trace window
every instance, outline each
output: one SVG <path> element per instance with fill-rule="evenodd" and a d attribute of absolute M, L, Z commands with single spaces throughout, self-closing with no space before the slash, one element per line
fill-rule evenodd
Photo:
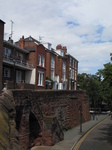
<path fill-rule="evenodd" d="M 3 76 L 6 77 L 10 78 L 11 74 L 11 72 L 10 68 L 4 67 L 3 70 Z"/>
<path fill-rule="evenodd" d="M 63 63 L 62 74 L 63 81 L 65 81 L 66 75 L 65 77 L 66 71 L 65 63 Z"/>
<path fill-rule="evenodd" d="M 72 60 L 72 58 L 70 58 L 69 66 L 71 66 Z"/>
<path fill-rule="evenodd" d="M 51 79 L 54 80 L 54 76 L 55 64 L 54 58 L 52 56 L 51 61 Z"/>
<path fill-rule="evenodd" d="M 77 77 L 77 71 L 75 71 L 75 81 Z"/>
<path fill-rule="evenodd" d="M 39 71 L 38 74 L 38 84 L 39 86 L 43 86 L 43 77 L 44 73 Z"/>
<path fill-rule="evenodd" d="M 74 61 L 73 59 L 72 66 L 74 69 Z"/>
<path fill-rule="evenodd" d="M 38 55 L 38 65 L 41 66 L 41 57 L 42 56 Z"/>
<path fill-rule="evenodd" d="M 42 56 L 42 67 L 44 67 L 44 56 Z"/>
<path fill-rule="evenodd" d="M 4 48 L 4 56 L 9 57 L 11 54 L 11 50 L 7 48 Z"/>
<path fill-rule="evenodd" d="M 72 79 L 74 79 L 74 68 L 72 71 Z"/>
<path fill-rule="evenodd" d="M 77 61 L 75 61 L 75 69 L 77 69 Z"/>
<path fill-rule="evenodd" d="M 16 81 L 17 83 L 22 81 L 22 71 L 17 70 L 16 73 Z"/>

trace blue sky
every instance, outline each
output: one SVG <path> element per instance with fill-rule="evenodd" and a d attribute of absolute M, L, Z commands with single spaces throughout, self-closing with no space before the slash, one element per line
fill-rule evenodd
<path fill-rule="evenodd" d="M 11 31 L 11 20 L 14 22 L 13 27 L 13 35 L 12 37 L 15 42 L 24 35 L 24 37 L 28 37 L 30 35 L 38 40 L 39 40 L 39 36 L 42 36 L 42 42 L 50 42 L 55 50 L 57 44 L 62 44 L 63 46 L 67 46 L 67 51 L 76 58 L 79 62 L 79 68 L 78 72 L 80 73 L 95 74 L 98 70 L 103 68 L 103 64 L 110 62 L 110 54 L 112 51 L 112 23 L 111 19 L 112 17 L 111 8 L 112 4 L 112 0 L 59 0 L 61 1 L 53 0 L 18 0 L 20 1 L 14 0 L 0 0 L 0 19 L 6 22 L 5 27 L 5 33 L 4 37 L 6 41 L 10 35 Z"/>

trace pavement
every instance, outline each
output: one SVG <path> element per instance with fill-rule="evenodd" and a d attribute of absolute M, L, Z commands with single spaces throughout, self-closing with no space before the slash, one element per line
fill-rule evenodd
<path fill-rule="evenodd" d="M 73 128 L 65 132 L 64 133 L 64 140 L 58 143 L 53 146 L 35 146 L 32 148 L 30 149 L 33 150 L 72 150 L 75 145 L 84 134 L 93 127 L 100 122 L 107 118 L 109 116 L 106 114 L 102 114 L 98 116 L 93 120 L 92 116 L 91 119 L 91 120 L 86 122 L 82 124 L 82 132 L 80 132 L 81 128 L 80 130 L 80 125 Z"/>

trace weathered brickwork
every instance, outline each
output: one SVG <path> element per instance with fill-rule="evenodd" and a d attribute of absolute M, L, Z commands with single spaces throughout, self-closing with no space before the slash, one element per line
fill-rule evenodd
<path fill-rule="evenodd" d="M 4 37 L 3 39 L 4 35 L 4 23 L 1 19 L 0 22 L 0 93 L 2 89 L 2 69 L 3 55 L 3 41 Z"/>
<path fill-rule="evenodd" d="M 82 106 L 82 121 L 84 122 L 89 120 L 90 118 L 88 97 L 87 97 L 85 92 L 83 91 L 43 91 L 23 90 L 16 90 L 12 92 L 15 100 L 15 104 L 17 109 L 17 117 L 16 119 L 17 127 L 21 135 L 20 142 L 23 147 L 28 148 L 28 144 L 30 141 L 30 146 L 39 145 L 52 145 L 60 141 L 58 137 L 57 137 L 55 133 L 59 130 L 60 139 L 63 139 L 63 135 L 62 130 L 67 130 L 71 128 L 72 128 L 80 123 L 80 106 Z M 28 125 L 32 122 L 34 122 L 34 120 L 37 121 L 36 125 L 35 123 L 33 125 L 35 130 L 38 134 L 34 136 L 33 133 L 34 133 L 31 128 L 32 125 Z M 53 126 L 52 122 L 54 117 L 56 117 L 58 122 Z M 49 137 L 49 139 L 44 137 L 44 133 L 45 133 L 45 135 Z M 59 124 L 58 128 L 53 128 L 58 125 L 56 124 Z M 47 142 L 42 143 L 44 142 L 46 138 Z M 30 123 L 29 120 L 33 120 Z M 57 139 L 56 141 L 52 139 Z M 32 132 L 32 135 L 29 134 Z M 54 129 L 54 133 L 53 131 L 52 129 Z M 34 143 L 37 142 L 36 144 Z"/>
<path fill-rule="evenodd" d="M 0 139 L 2 139 L 2 141 L 0 141 L 1 146 L 6 148 L 7 150 L 10 146 L 12 150 L 13 148 L 20 150 L 20 146 L 24 149 L 28 149 L 31 147 L 44 145 L 51 146 L 60 141 L 64 138 L 63 130 L 67 130 L 71 128 L 72 128 L 80 123 L 80 106 L 82 106 L 82 121 L 84 122 L 89 120 L 90 119 L 89 108 L 89 103 L 88 98 L 85 91 L 53 91 L 49 90 L 45 91 L 29 90 L 7 90 L 1 94 L 0 98 L 0 115 L 1 119 L 0 126 L 1 126 Z"/>

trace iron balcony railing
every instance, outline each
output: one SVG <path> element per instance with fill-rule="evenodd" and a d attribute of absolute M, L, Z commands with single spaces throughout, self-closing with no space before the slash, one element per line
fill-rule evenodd
<path fill-rule="evenodd" d="M 21 66 L 22 68 L 22 66 L 25 67 L 32 69 L 34 68 L 34 65 L 30 63 L 27 62 L 27 61 L 16 59 L 15 61 L 15 65 Z M 14 65 L 14 61 L 12 61 L 16 58 L 13 59 L 12 57 L 4 56 L 3 57 L 3 61 L 7 62 L 8 63 L 12 63 L 10 64 Z"/>

